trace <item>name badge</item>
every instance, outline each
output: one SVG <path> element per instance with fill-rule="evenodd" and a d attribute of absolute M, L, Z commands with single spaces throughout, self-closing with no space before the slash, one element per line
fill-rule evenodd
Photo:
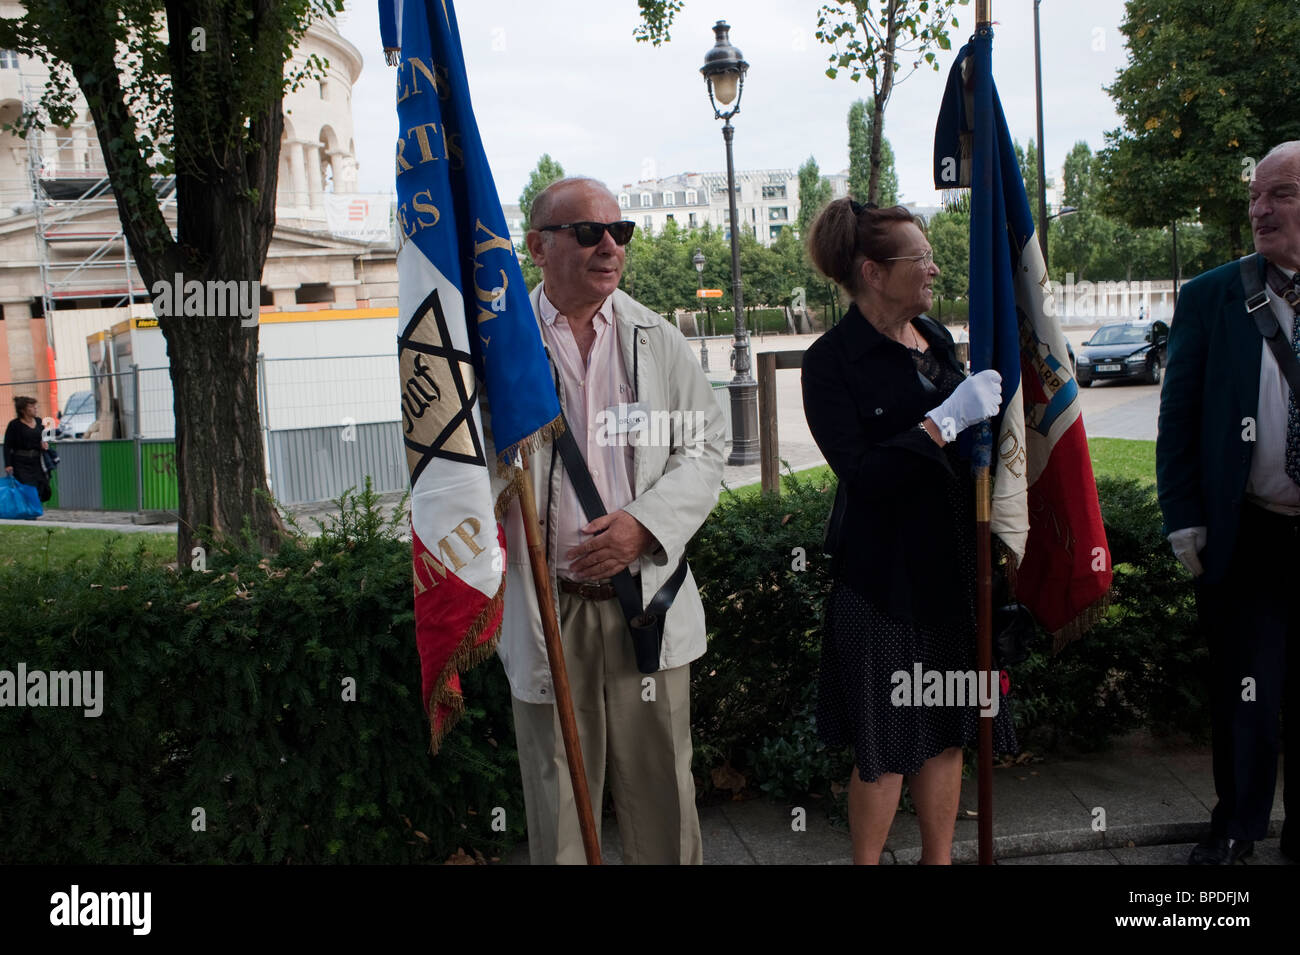
<path fill-rule="evenodd" d="M 635 434 L 642 435 L 648 432 L 649 412 L 647 403 L 643 402 L 627 403 L 623 402 L 610 407 L 607 411 L 607 416 L 610 423 L 609 433 L 614 435 Z"/>

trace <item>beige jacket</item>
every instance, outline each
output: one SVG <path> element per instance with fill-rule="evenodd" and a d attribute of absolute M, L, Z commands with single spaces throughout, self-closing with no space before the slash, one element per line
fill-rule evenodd
<path fill-rule="evenodd" d="M 649 602 L 677 566 L 687 543 L 717 503 L 723 467 L 725 421 L 710 385 L 680 331 L 618 289 L 613 293 L 613 309 L 623 362 L 630 381 L 636 368 L 635 395 L 662 424 L 672 421 L 669 440 L 655 440 L 669 433 L 667 427 L 651 428 L 650 438 L 634 445 L 634 499 L 625 509 L 652 533 L 662 549 L 638 558 L 643 604 Z M 507 577 L 503 625 L 498 651 L 516 699 L 534 703 L 553 702 L 554 694 L 519 506 L 512 505 L 507 515 Z M 698 659 L 706 648 L 704 611 L 695 581 L 689 571 L 667 615 L 659 668 L 674 668 Z M 562 462 L 549 442 L 531 458 L 527 474 L 533 486 L 550 568 L 558 559 L 556 534 L 547 532 L 558 516 Z M 535 313 L 539 313 L 540 285 L 531 294 Z M 552 573 L 553 604 L 558 608 L 558 590 Z"/>

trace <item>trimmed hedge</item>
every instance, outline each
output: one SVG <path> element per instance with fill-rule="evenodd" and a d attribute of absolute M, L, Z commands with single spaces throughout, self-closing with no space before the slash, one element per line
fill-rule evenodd
<path fill-rule="evenodd" d="M 439 756 L 432 758 L 419 697 L 419 667 L 414 640 L 409 549 L 381 519 L 375 497 L 365 492 L 316 538 L 293 540 L 270 559 L 230 542 L 210 548 L 207 573 L 169 570 L 107 548 L 95 566 L 63 575 L 0 574 L 0 606 L 8 623 L 0 640 L 4 668 L 104 670 L 103 714 L 87 719 L 79 708 L 25 708 L 0 710 L 0 861 L 49 863 L 248 862 L 441 862 L 459 847 L 503 848 L 522 836 L 524 819 L 508 692 L 500 666 L 480 666 L 465 678 L 470 710 Z M 506 832 L 492 832 L 493 807 L 505 808 Z M 355 702 L 343 701 L 345 679 L 355 680 Z"/>
<path fill-rule="evenodd" d="M 87 719 L 79 708 L 2 708 L 0 714 L 0 863 L 442 862 L 459 849 L 491 855 L 523 838 L 524 816 L 507 683 L 499 663 L 487 662 L 463 676 L 468 712 L 435 758 L 429 754 L 413 628 L 409 544 L 398 540 L 400 515 L 386 524 L 367 489 L 315 538 L 298 537 L 267 559 L 229 540 L 210 547 L 207 572 L 159 568 L 140 550 L 125 556 L 107 547 L 97 563 L 58 573 L 0 570 L 0 669 L 104 671 L 103 715 Z M 820 543 L 834 485 L 786 475 L 781 497 L 725 495 L 688 549 L 709 624 L 709 651 L 692 666 L 695 767 L 700 794 L 735 786 L 738 772 L 748 784 L 781 798 L 827 793 L 850 776 L 850 753 L 823 747 L 813 721 L 823 602 L 831 581 Z M 1010 676 L 1021 744 L 1097 747 L 1140 724 L 1158 732 L 1205 731 L 1205 653 L 1196 633 L 1191 587 L 1162 540 L 1153 489 L 1136 481 L 1102 480 L 1098 486 L 1116 569 L 1111 611 L 1093 633 L 1051 658 L 1042 647 Z M 342 698 L 348 678 L 355 680 L 355 702 Z"/>

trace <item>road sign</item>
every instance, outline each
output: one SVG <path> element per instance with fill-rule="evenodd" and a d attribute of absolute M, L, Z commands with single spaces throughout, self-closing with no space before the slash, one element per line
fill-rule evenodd
<path fill-rule="evenodd" d="M 721 298 L 723 294 L 722 289 L 699 289 L 697 292 L 697 297 L 702 298 Z"/>

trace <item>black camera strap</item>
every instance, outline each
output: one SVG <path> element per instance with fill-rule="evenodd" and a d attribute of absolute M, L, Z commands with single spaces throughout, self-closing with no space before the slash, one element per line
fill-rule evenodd
<path fill-rule="evenodd" d="M 1300 398 L 1300 362 L 1297 358 L 1291 344 L 1284 335 L 1271 308 L 1260 272 L 1263 264 L 1259 259 L 1258 252 L 1239 258 L 1240 271 L 1246 297 L 1245 308 L 1252 317 L 1258 330 L 1268 346 L 1294 394 Z"/>
<path fill-rule="evenodd" d="M 626 568 L 611 577 L 611 581 L 630 628 L 654 626 L 657 619 L 667 612 L 685 578 L 688 563 L 684 555 L 672 574 L 643 610 L 641 600 L 640 585 Z M 591 477 L 588 467 L 565 418 L 563 431 L 555 440 L 564 466 L 588 521 L 604 516 L 607 512 Z"/>

